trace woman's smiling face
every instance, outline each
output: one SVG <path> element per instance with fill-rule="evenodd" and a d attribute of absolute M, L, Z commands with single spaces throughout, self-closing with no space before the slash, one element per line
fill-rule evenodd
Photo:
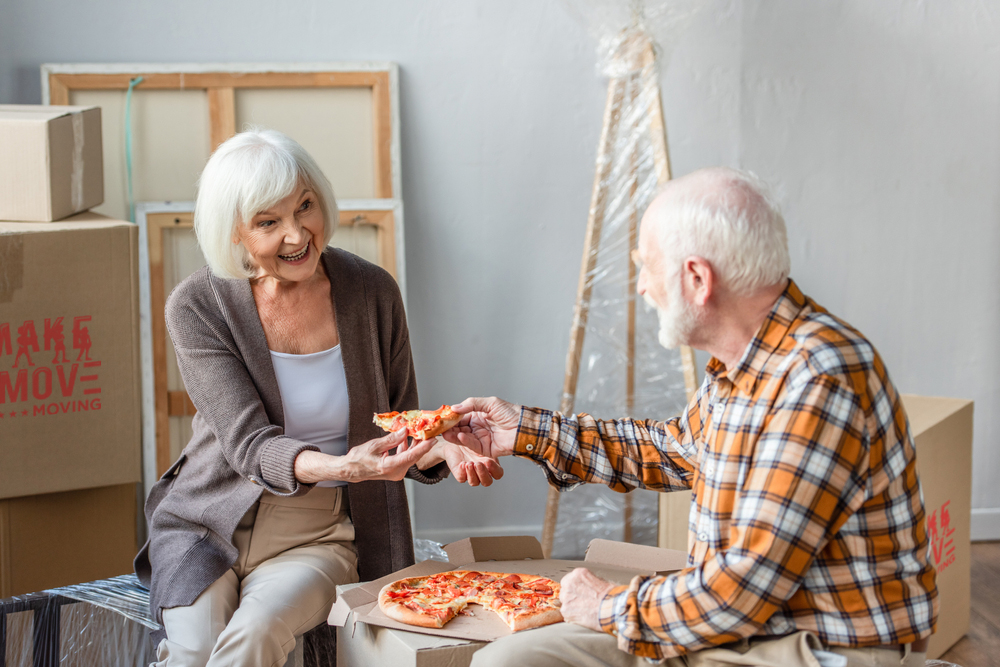
<path fill-rule="evenodd" d="M 324 216 L 315 193 L 300 182 L 293 192 L 268 209 L 255 214 L 247 223 L 239 226 L 234 242 L 243 243 L 257 271 L 257 278 L 269 277 L 282 282 L 297 282 L 305 280 L 315 275 L 324 243 Z"/>

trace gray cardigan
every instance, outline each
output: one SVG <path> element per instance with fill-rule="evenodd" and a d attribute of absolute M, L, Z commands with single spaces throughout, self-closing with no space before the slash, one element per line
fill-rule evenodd
<path fill-rule="evenodd" d="M 150 537 L 135 559 L 136 575 L 149 588 L 152 616 L 162 624 L 161 609 L 189 605 L 236 562 L 238 553 L 231 540 L 237 524 L 265 491 L 278 495 L 301 495 L 312 487 L 297 481 L 293 471 L 295 456 L 316 446 L 284 436 L 281 399 L 266 340 L 248 280 L 222 280 L 203 268 L 176 286 L 166 303 L 166 320 L 186 389 L 196 407 L 192 438 L 176 462 L 151 489 L 145 508 Z M 396 282 L 386 271 L 343 250 L 329 248 L 321 255 L 330 281 L 349 395 L 349 448 L 385 434 L 371 422 L 373 413 L 418 408 L 417 390 L 403 305 Z M 361 581 L 377 578 L 414 563 L 414 555 L 407 503 L 402 482 L 368 481 L 348 485 L 350 509 L 355 528 Z M 423 473 L 413 467 L 407 475 L 425 483 L 435 483 L 448 474 L 443 462 Z"/>

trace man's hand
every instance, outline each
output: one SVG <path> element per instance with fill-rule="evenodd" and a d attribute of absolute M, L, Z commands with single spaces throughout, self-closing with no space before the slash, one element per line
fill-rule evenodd
<path fill-rule="evenodd" d="M 470 486 L 490 486 L 494 480 L 502 478 L 504 471 L 497 460 L 479 454 L 473 449 L 439 440 L 435 447 L 437 455 L 447 462 L 449 468 L 457 481 L 461 483 L 467 482 Z"/>
<path fill-rule="evenodd" d="M 601 601 L 610 590 L 615 587 L 614 583 L 601 579 L 585 568 L 576 568 L 562 579 L 560 592 L 561 612 L 565 620 L 600 632 L 599 611 Z"/>
<path fill-rule="evenodd" d="M 452 410 L 464 416 L 457 425 L 440 436 L 450 443 L 461 445 L 482 456 L 494 459 L 512 454 L 521 410 L 520 406 L 494 398 L 468 398 L 459 404 L 452 406 Z"/>

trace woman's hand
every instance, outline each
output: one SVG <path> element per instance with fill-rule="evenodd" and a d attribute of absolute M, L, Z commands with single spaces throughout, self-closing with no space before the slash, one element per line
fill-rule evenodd
<path fill-rule="evenodd" d="M 502 478 L 504 471 L 497 460 L 480 454 L 469 448 L 439 440 L 435 447 L 437 455 L 447 462 L 449 468 L 457 481 L 461 483 L 467 482 L 470 486 L 490 486 L 494 480 Z"/>
<path fill-rule="evenodd" d="M 356 482 L 372 480 L 387 480 L 398 481 L 404 478 L 408 469 L 429 452 L 434 445 L 434 441 L 407 443 L 405 428 L 381 438 L 375 439 L 351 449 L 343 456 L 333 456 L 310 450 L 301 452 L 295 461 L 295 476 L 302 483 L 313 483 L 321 481 L 337 481 Z M 388 453 L 396 447 L 396 454 Z"/>
<path fill-rule="evenodd" d="M 409 469 L 421 459 L 433 447 L 433 442 L 415 441 L 408 444 L 405 427 L 395 432 L 350 449 L 346 455 L 340 458 L 344 466 L 345 476 L 340 479 L 350 482 L 373 480 L 387 480 L 398 481 L 403 479 Z M 395 454 L 388 453 L 393 447 L 397 450 Z"/>

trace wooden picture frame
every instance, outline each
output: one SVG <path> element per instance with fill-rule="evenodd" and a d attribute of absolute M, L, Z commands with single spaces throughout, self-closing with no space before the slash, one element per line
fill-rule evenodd
<path fill-rule="evenodd" d="M 375 149 L 375 198 L 400 198 L 398 79 L 398 68 L 395 63 L 294 63 L 290 64 L 42 64 L 41 69 L 43 104 L 70 105 L 71 90 L 128 90 L 131 81 L 141 77 L 134 90 L 203 90 L 207 92 L 211 151 L 236 132 L 236 92 L 247 89 L 337 88 L 366 88 L 371 90 L 373 101 L 372 127 Z"/>

